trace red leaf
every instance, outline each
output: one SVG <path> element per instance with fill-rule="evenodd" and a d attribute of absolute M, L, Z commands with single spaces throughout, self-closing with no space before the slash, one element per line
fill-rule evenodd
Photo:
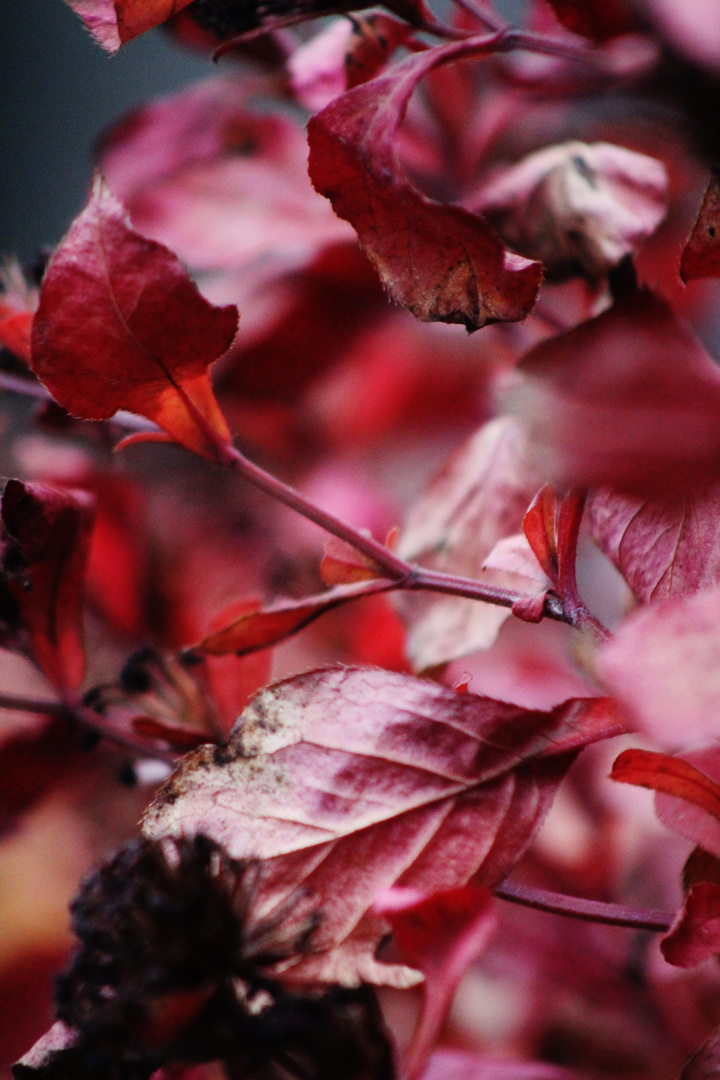
<path fill-rule="evenodd" d="M 116 52 L 121 45 L 150 29 L 166 21 L 189 4 L 192 0 L 66 0 L 70 7 L 78 14 L 97 41 L 111 53 Z"/>
<path fill-rule="evenodd" d="M 225 748 L 202 748 L 186 758 L 148 812 L 144 826 L 146 835 L 209 833 L 235 857 L 263 859 L 257 906 L 250 919 L 261 918 L 286 903 L 291 914 L 282 923 L 289 936 L 318 920 L 310 952 L 291 957 L 282 967 L 283 978 L 355 984 L 358 980 L 407 986 L 418 979 L 408 968 L 380 964 L 372 958 L 386 925 L 368 911 L 377 894 L 395 884 L 431 891 L 457 887 L 470 879 L 488 888 L 506 876 L 536 832 L 561 778 L 582 745 L 621 731 L 612 703 L 604 699 L 572 699 L 549 713 L 532 712 L 469 693 L 460 694 L 427 681 L 375 669 L 327 668 L 297 676 L 261 691 L 241 716 Z"/>
<path fill-rule="evenodd" d="M 335 537 L 331 537 L 325 542 L 324 554 L 320 568 L 320 574 L 324 583 L 329 586 L 354 583 L 376 579 L 383 576 L 383 570 L 377 563 L 363 555 L 349 544 Z"/>
<path fill-rule="evenodd" d="M 720 169 L 712 169 L 708 186 L 691 233 L 681 255 L 680 274 L 682 280 L 686 282 L 700 278 L 712 278 L 720 276 Z"/>
<path fill-rule="evenodd" d="M 581 274 L 593 280 L 604 276 L 637 248 L 656 229 L 666 214 L 668 177 L 663 164 L 652 157 L 607 143 L 587 144 L 575 141 L 537 151 L 494 178 L 481 191 L 473 206 L 485 215 L 507 245 L 526 256 L 543 261 L 547 274 L 560 278 Z"/>
<path fill-rule="evenodd" d="M 79 738 L 72 734 L 66 721 L 59 717 L 44 722 L 40 728 L 28 732 L 22 731 L 0 744 L 0 773 L 2 780 L 0 791 L 0 836 L 17 824 L 17 819 L 58 785 L 66 776 L 71 762 L 77 755 Z"/>
<path fill-rule="evenodd" d="M 666 960 L 673 965 L 681 967 L 692 967 L 702 962 L 711 956 L 720 953 L 720 885 L 710 882 L 702 882 L 692 887 L 678 916 L 668 934 L 661 942 L 661 950 Z"/>
<path fill-rule="evenodd" d="M 718 1028 L 686 1064 L 678 1080 L 717 1080 L 720 1075 L 720 1028 Z"/>
<path fill-rule="evenodd" d="M 524 319 L 534 304 L 542 275 L 542 267 L 507 251 L 483 219 L 455 206 L 439 204 L 420 194 L 403 175 L 396 154 L 395 139 L 410 98 L 420 79 L 440 64 L 485 53 L 484 39 L 469 39 L 408 57 L 391 71 L 338 97 L 309 123 L 310 177 L 317 190 L 331 200 L 335 212 L 355 227 L 361 244 L 391 296 L 421 320 L 464 324 L 470 332 L 490 322 Z"/>
<path fill-rule="evenodd" d="M 524 430 L 507 416 L 485 425 L 445 463 L 410 510 L 397 547 L 401 557 L 439 571 L 523 588 L 523 581 L 514 575 L 499 577 L 496 571 L 483 572 L 483 565 L 500 539 L 519 533 L 526 510 L 542 479 L 530 460 Z M 397 597 L 397 605 L 408 628 L 408 653 L 416 670 L 426 669 L 492 645 L 510 610 L 472 600 L 428 594 L 404 594 Z"/>
<path fill-rule="evenodd" d="M 591 495 L 588 505 L 588 518 L 594 538 L 621 573 L 637 597 L 644 603 L 690 594 L 720 584 L 720 488 L 714 486 L 702 490 L 679 493 L 676 498 L 647 500 L 610 488 L 600 489 Z"/>
<path fill-rule="evenodd" d="M 541 567 L 551 583 L 557 584 L 558 572 L 558 555 L 556 541 L 556 521 L 557 497 L 551 485 L 545 485 L 537 494 L 532 501 L 523 520 L 523 531 L 527 540 Z"/>
<path fill-rule="evenodd" d="M 85 663 L 82 621 L 84 579 L 93 513 L 89 495 L 9 480 L 2 495 L 2 521 L 4 529 L 2 565 L 8 598 L 4 614 L 8 636 L 5 646 L 24 650 L 59 690 L 76 689 L 82 681 Z"/>
<path fill-rule="evenodd" d="M 631 6 L 623 0 L 548 0 L 558 20 L 570 31 L 585 36 L 598 43 L 602 43 L 622 34 L 630 32 L 637 28 L 638 24 Z"/>
<path fill-rule="evenodd" d="M 131 230 L 122 207 L 99 177 L 87 206 L 56 251 L 45 277 L 33 328 L 32 368 L 60 403 L 72 414 L 87 419 L 106 419 L 122 408 L 141 414 L 157 423 L 182 445 L 215 460 L 218 444 L 230 441 L 227 426 L 212 393 L 206 368 L 230 347 L 238 325 L 235 306 L 216 308 L 205 301 L 171 251 Z"/>
<path fill-rule="evenodd" d="M 613 637 L 599 652 L 596 664 L 597 675 L 628 711 L 637 724 L 662 744 L 675 747 L 717 737 L 720 708 L 720 672 L 717 661 L 720 644 L 720 589 L 716 588 L 688 597 L 659 602 L 634 613 L 623 622 Z"/>
<path fill-rule="evenodd" d="M 413 889 L 393 889 L 379 898 L 373 908 L 378 914 L 385 915 L 392 927 L 396 944 L 405 958 L 426 977 L 423 986 L 423 1009 L 406 1059 L 404 1073 L 410 1080 L 414 1080 L 424 1068 L 458 987 L 469 966 L 483 950 L 496 925 L 492 896 L 487 890 L 467 886 L 426 896 Z"/>
<path fill-rule="evenodd" d="M 355 584 L 337 586 L 325 593 L 296 600 L 281 600 L 267 607 L 243 612 L 224 626 L 222 614 L 213 621 L 219 627 L 208 634 L 193 648 L 199 652 L 217 656 L 234 653 L 239 656 L 272 646 L 299 631 L 321 615 L 354 599 L 384 591 L 395 587 L 393 582 L 383 580 L 374 582 L 362 581 Z M 227 615 L 236 610 L 234 604 Z"/>
<path fill-rule="evenodd" d="M 139 734 L 145 737 L 166 742 L 170 747 L 181 753 L 196 749 L 200 746 L 212 741 L 211 735 L 207 732 L 197 731 L 175 725 L 168 725 L 148 716 L 139 716 L 132 719 L 132 728 Z"/>
<path fill-rule="evenodd" d="M 533 439 L 557 487 L 590 486 L 610 483 L 645 494 L 672 493 L 697 485 L 699 476 L 717 473 L 720 462 L 720 438 L 717 421 L 720 404 L 720 372 L 699 342 L 676 318 L 667 304 L 646 289 L 627 295 L 606 312 L 568 332 L 535 346 L 520 363 L 528 381 L 518 392 L 513 406 L 529 424 Z"/>
<path fill-rule="evenodd" d="M 656 752 L 632 749 L 624 752 L 614 761 L 611 779 L 649 788 L 660 795 L 672 797 L 661 801 L 656 795 L 656 810 L 663 823 L 715 855 L 720 855 L 720 786 L 704 772 L 683 759 Z"/>

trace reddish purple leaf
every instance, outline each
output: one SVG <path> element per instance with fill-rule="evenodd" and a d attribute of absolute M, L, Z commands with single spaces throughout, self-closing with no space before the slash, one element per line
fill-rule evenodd
<path fill-rule="evenodd" d="M 171 251 L 131 230 L 122 206 L 98 177 L 89 202 L 56 251 L 46 273 L 33 326 L 32 368 L 62 406 L 74 415 L 87 419 L 109 419 L 119 408 L 134 411 L 154 421 L 180 443 L 211 459 L 217 458 L 218 444 L 230 442 L 230 434 L 213 394 L 206 369 L 230 347 L 237 329 L 237 309 L 232 305 L 217 309 L 205 300 Z"/>
<path fill-rule="evenodd" d="M 686 1064 L 678 1080 L 717 1080 L 720 1075 L 720 1028 L 718 1028 Z"/>
<path fill-rule="evenodd" d="M 686 898 L 685 903 L 669 933 L 661 942 L 661 949 L 666 960 L 673 965 L 683 967 L 692 967 L 716 954 L 720 954 L 720 885 L 712 882 L 704 882 L 693 885 Z"/>
<path fill-rule="evenodd" d="M 331 200 L 335 212 L 354 226 L 362 246 L 376 268 L 389 294 L 421 320 L 464 324 L 471 331 L 493 321 L 515 321 L 525 317 L 534 304 L 543 271 L 540 265 L 508 252 L 484 220 L 456 206 L 443 205 L 426 198 L 411 185 L 400 169 L 394 142 L 410 98 L 420 79 L 441 64 L 486 53 L 486 38 L 444 45 L 409 57 L 388 72 L 340 96 L 309 122 L 310 177 L 317 190 Z"/>
<path fill-rule="evenodd" d="M 116 52 L 121 45 L 150 29 L 166 21 L 189 4 L 192 0 L 66 0 L 70 7 L 78 14 L 97 41 L 111 53 Z"/>
<path fill-rule="evenodd" d="M 217 626 L 193 648 L 199 652 L 217 656 L 233 653 L 241 656 L 274 645 L 296 633 L 321 615 L 355 599 L 394 588 L 394 582 L 376 579 L 372 581 L 363 580 L 354 584 L 340 585 L 321 594 L 296 600 L 281 600 L 264 608 L 253 607 L 235 615 L 235 605 L 231 608 L 232 616 L 228 612 L 229 620 L 225 626 L 222 614 L 214 621 Z"/>
<path fill-rule="evenodd" d="M 499 540 L 520 532 L 527 507 L 543 481 L 527 450 L 525 432 L 514 420 L 505 417 L 486 424 L 446 462 L 411 508 L 397 546 L 400 557 L 440 571 L 523 589 L 523 578 L 482 568 Z M 456 597 L 405 593 L 398 596 L 397 604 L 408 629 L 408 653 L 416 670 L 422 670 L 491 646 L 510 609 Z M 534 598 L 538 590 L 533 586 L 529 595 Z"/>
<path fill-rule="evenodd" d="M 720 487 L 712 486 L 705 489 L 680 493 L 675 498 L 648 500 L 607 487 L 592 493 L 588 503 L 588 518 L 594 538 L 623 576 L 639 600 L 645 603 L 693 593 L 720 584 Z"/>
<path fill-rule="evenodd" d="M 714 278 L 720 276 L 720 169 L 712 169 L 708 186 L 690 236 L 681 255 L 680 274 L 682 280 L 686 282 L 700 278 Z"/>
<path fill-rule="evenodd" d="M 547 273 L 558 279 L 578 274 L 594 279 L 603 277 L 627 255 L 632 254 L 663 220 L 667 209 L 667 173 L 662 163 L 651 157 L 608 143 L 587 144 L 575 141 L 537 151 L 491 180 L 482 190 L 474 207 L 485 215 L 511 249 L 543 262 Z"/>
<path fill-rule="evenodd" d="M 573 699 L 547 713 L 533 712 L 468 693 L 460 694 L 431 682 L 374 669 L 328 667 L 277 683 L 260 692 L 241 716 L 226 747 L 204 747 L 187 757 L 148 811 L 143 828 L 147 836 L 208 833 L 236 857 L 263 860 L 263 875 L 251 921 L 282 909 L 286 934 L 316 925 L 309 952 L 291 956 L 279 969 L 286 979 L 356 984 L 359 980 L 407 987 L 419 976 L 402 965 L 383 965 L 373 958 L 387 925 L 368 910 L 379 893 L 396 884 L 432 892 L 474 882 L 487 888 L 503 879 L 529 844 L 552 801 L 557 785 L 582 745 L 623 731 L 613 704 L 605 699 Z"/>
<path fill-rule="evenodd" d="M 634 613 L 624 621 L 610 641 L 602 647 L 597 657 L 596 670 L 603 683 L 618 699 L 639 727 L 653 736 L 660 744 L 675 748 L 717 738 L 720 712 L 720 669 L 717 660 L 720 649 L 720 589 L 715 588 L 687 597 L 659 602 Z"/>
<path fill-rule="evenodd" d="M 516 393 L 514 408 L 529 425 L 534 442 L 554 483 L 559 487 L 613 484 L 644 494 L 673 493 L 696 486 L 701 476 L 704 484 L 720 467 L 720 431 L 716 420 L 720 410 L 720 372 L 702 346 L 659 297 L 644 289 L 627 295 L 606 312 L 568 332 L 535 346 L 520 363 L 527 381 Z"/>
<path fill-rule="evenodd" d="M 67 775 L 69 765 L 77 756 L 80 738 L 77 734 L 72 732 L 67 722 L 62 718 L 45 719 L 40 727 L 29 731 L 21 731 L 0 743 L 0 775 L 2 779 L 0 790 L 0 836 L 17 825 L 18 819 L 38 801 L 54 789 Z"/>
<path fill-rule="evenodd" d="M 3 645 L 23 651 L 36 663 L 52 684 L 62 691 L 75 690 L 82 681 L 85 664 L 82 623 L 84 580 L 93 516 L 93 499 L 87 494 L 9 480 L 2 496 L 3 543 L 2 548 L 2 590 L 5 595 L 3 606 Z"/>
<path fill-rule="evenodd" d="M 415 1080 L 424 1069 L 458 987 L 469 966 L 482 952 L 496 926 L 492 895 L 487 891 L 470 885 L 426 896 L 414 889 L 396 888 L 381 896 L 374 906 L 374 911 L 388 919 L 392 927 L 396 944 L 404 958 L 425 976 L 423 987 L 423 1007 L 405 1063 L 404 1073 L 408 1080 Z"/>

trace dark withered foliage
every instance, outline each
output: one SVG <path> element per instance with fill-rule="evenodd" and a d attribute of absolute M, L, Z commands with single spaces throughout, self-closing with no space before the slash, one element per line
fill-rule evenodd
<path fill-rule="evenodd" d="M 282 1077 L 361 1080 L 393 1080 L 392 1054 L 372 989 L 290 994 L 262 971 L 288 947 L 278 922 L 274 949 L 273 924 L 264 924 L 247 934 L 245 918 L 257 879 L 257 864 L 231 859 L 216 842 L 202 835 L 191 838 L 134 841 L 84 882 L 71 908 L 73 929 L 80 945 L 56 983 L 56 1015 L 72 1035 L 65 1047 L 29 1064 L 25 1059 L 15 1067 L 15 1077 L 53 1080 L 145 1080 L 168 1060 L 184 1062 L 223 1061 L 230 1080 Z"/>

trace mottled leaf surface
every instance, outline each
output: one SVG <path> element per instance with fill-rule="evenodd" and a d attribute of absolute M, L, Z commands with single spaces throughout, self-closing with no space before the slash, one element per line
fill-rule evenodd
<path fill-rule="evenodd" d="M 180 443 L 214 460 L 218 442 L 229 442 L 230 435 L 211 388 L 207 367 L 230 347 L 237 329 L 237 310 L 233 305 L 215 308 L 202 297 L 184 268 L 170 250 L 140 235 L 130 227 L 123 208 L 98 177 L 89 202 L 56 251 L 45 276 L 32 334 L 32 368 L 62 406 L 73 415 L 87 419 L 109 419 L 119 408 L 136 412 L 155 422 Z"/>
<path fill-rule="evenodd" d="M 498 542 L 521 531 L 525 513 L 543 478 L 532 463 L 522 427 L 507 416 L 487 423 L 446 462 L 411 508 L 397 544 L 400 557 L 439 571 L 517 587 L 520 592 L 527 582 L 511 573 L 500 577 L 495 570 L 484 571 L 483 566 Z M 403 593 L 396 602 L 408 629 L 408 653 L 416 670 L 423 670 L 490 646 L 511 611 L 506 608 L 451 596 Z M 534 583 L 530 591 L 534 595 L 538 592 Z"/>
<path fill-rule="evenodd" d="M 326 668 L 297 676 L 262 690 L 245 710 L 225 747 L 202 748 L 187 757 L 148 811 L 144 825 L 145 835 L 208 833 L 236 857 L 262 859 L 264 872 L 252 918 L 283 910 L 283 930 L 310 928 L 308 952 L 290 956 L 282 967 L 285 979 L 410 985 L 419 976 L 403 965 L 382 965 L 373 956 L 388 924 L 368 910 L 382 890 L 397 884 L 432 892 L 462 885 L 470 879 L 487 888 L 503 879 L 526 848 L 547 811 L 559 781 L 582 746 L 623 730 L 613 705 L 605 699 L 572 699 L 548 713 L 534 712 L 406 676 L 369 668 Z"/>
<path fill-rule="evenodd" d="M 309 174 L 317 191 L 329 198 L 337 215 L 353 224 L 364 251 L 374 264 L 390 296 L 422 320 L 464 324 L 472 332 L 489 322 L 519 320 L 527 315 L 534 303 L 542 276 L 541 265 L 510 253 L 483 219 L 460 208 L 432 201 L 412 186 L 402 172 L 394 142 L 410 98 L 420 79 L 441 64 L 481 54 L 486 48 L 484 39 L 472 39 L 411 55 L 388 72 L 341 95 L 310 121 L 308 130 L 310 147 Z"/>

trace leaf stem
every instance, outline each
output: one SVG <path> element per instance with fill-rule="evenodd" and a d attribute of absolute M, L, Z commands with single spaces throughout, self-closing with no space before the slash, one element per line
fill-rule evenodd
<path fill-rule="evenodd" d="M 179 756 L 175 753 L 158 747 L 154 744 L 138 738 L 118 728 L 96 711 L 84 705 L 82 701 L 73 695 L 67 695 L 66 701 L 54 701 L 4 693 L 0 693 L 0 708 L 39 715 L 63 717 L 76 722 L 112 742 L 141 756 L 155 758 L 174 764 Z"/>
<path fill-rule="evenodd" d="M 667 932 L 675 917 L 674 913 L 651 909 L 644 909 L 575 897 L 525 885 L 505 882 L 493 890 L 495 897 L 537 910 L 608 925 L 660 932 Z"/>

